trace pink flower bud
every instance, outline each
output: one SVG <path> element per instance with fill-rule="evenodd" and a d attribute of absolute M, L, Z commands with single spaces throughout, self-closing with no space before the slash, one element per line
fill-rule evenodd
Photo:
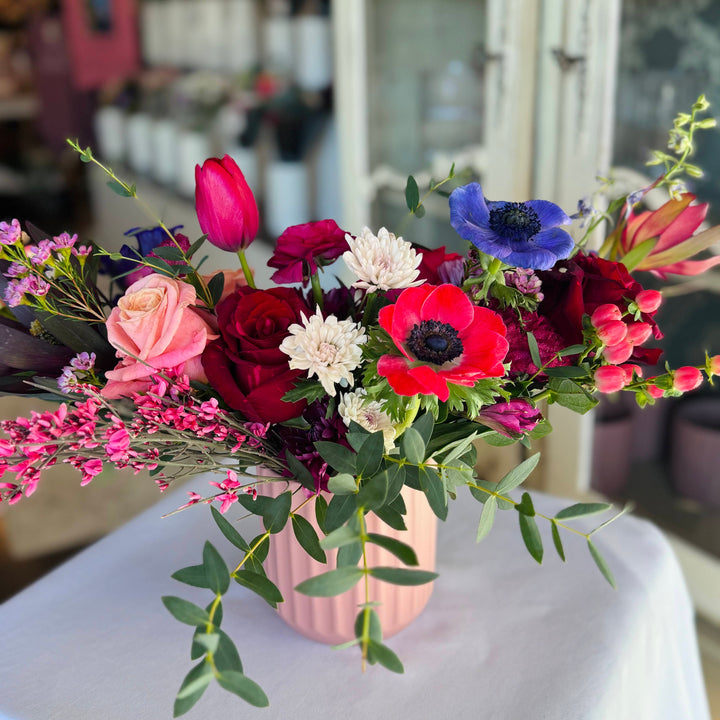
<path fill-rule="evenodd" d="M 652 313 L 658 309 L 662 301 L 662 296 L 660 292 L 655 290 L 641 290 L 635 298 L 635 303 L 641 312 Z"/>
<path fill-rule="evenodd" d="M 627 383 L 624 369 L 615 365 L 606 365 L 599 367 L 595 374 L 594 379 L 597 390 L 602 393 L 611 393 L 616 392 L 624 388 Z"/>
<path fill-rule="evenodd" d="M 709 358 L 708 365 L 708 371 L 713 375 L 720 375 L 720 355 L 716 355 Z"/>
<path fill-rule="evenodd" d="M 702 383 L 703 379 L 701 371 L 698 368 L 690 366 L 684 366 L 673 372 L 673 389 L 683 392 L 687 392 L 695 389 Z"/>
<path fill-rule="evenodd" d="M 653 398 L 657 399 L 662 398 L 664 394 L 664 390 L 660 388 L 653 384 L 648 383 L 646 387 L 647 391 Z"/>
<path fill-rule="evenodd" d="M 196 212 L 201 229 L 211 243 L 221 249 L 232 252 L 247 248 L 256 236 L 259 224 L 259 214 L 253 194 L 235 161 L 226 154 L 223 159 L 212 158 L 205 161 L 202 166 L 196 166 L 195 171 L 196 186 L 195 193 Z"/>
<path fill-rule="evenodd" d="M 602 304 L 594 310 L 591 316 L 591 323 L 596 328 L 608 322 L 614 321 L 618 321 L 622 319 L 622 311 L 616 304 Z"/>
<path fill-rule="evenodd" d="M 603 357 L 611 364 L 620 364 L 626 362 L 631 356 L 633 352 L 633 345 L 625 339 L 623 341 L 615 345 L 606 347 L 602 352 Z"/>
<path fill-rule="evenodd" d="M 627 384 L 633 381 L 634 375 L 642 379 L 643 373 L 642 368 L 635 364 L 625 364 L 620 367 L 625 373 Z"/>
<path fill-rule="evenodd" d="M 633 323 L 628 326 L 627 339 L 634 345 L 641 345 L 646 341 L 647 341 L 652 333 L 652 329 L 649 323 L 639 322 L 637 323 Z"/>
<path fill-rule="evenodd" d="M 599 340 L 604 344 L 609 346 L 613 346 L 618 344 L 625 340 L 628 330 L 626 324 L 619 320 L 614 320 L 602 324 L 596 328 Z"/>

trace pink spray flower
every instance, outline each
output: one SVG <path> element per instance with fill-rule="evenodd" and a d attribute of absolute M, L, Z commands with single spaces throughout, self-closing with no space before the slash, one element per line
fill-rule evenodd
<path fill-rule="evenodd" d="M 256 236 L 259 224 L 259 214 L 253 194 L 237 164 L 230 156 L 226 155 L 221 159 L 212 158 L 205 161 L 202 166 L 196 166 L 195 171 L 196 186 L 195 192 L 196 212 L 201 229 L 211 243 L 221 249 L 234 252 L 247 248 Z"/>
<path fill-rule="evenodd" d="M 624 369 L 616 365 L 604 365 L 597 369 L 594 378 L 596 387 L 599 392 L 607 394 L 616 392 L 623 389 L 627 383 L 627 377 Z"/>
<path fill-rule="evenodd" d="M 697 388 L 703 381 L 702 373 L 698 368 L 690 366 L 685 366 L 679 368 L 673 372 L 673 389 L 683 392 L 688 392 Z"/>

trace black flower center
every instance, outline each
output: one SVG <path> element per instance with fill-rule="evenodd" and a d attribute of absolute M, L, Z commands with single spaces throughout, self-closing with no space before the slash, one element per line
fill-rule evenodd
<path fill-rule="evenodd" d="M 501 206 L 492 209 L 489 214 L 489 228 L 504 239 L 512 241 L 528 241 L 542 230 L 541 223 L 536 212 L 525 203 L 507 202 Z"/>
<path fill-rule="evenodd" d="M 456 329 L 448 324 L 433 320 L 425 320 L 413 326 L 407 342 L 407 347 L 415 356 L 419 360 L 439 365 L 459 357 L 463 352 L 463 345 Z"/>

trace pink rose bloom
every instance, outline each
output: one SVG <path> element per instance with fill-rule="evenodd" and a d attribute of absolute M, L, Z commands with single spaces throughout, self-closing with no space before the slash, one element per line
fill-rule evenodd
<path fill-rule="evenodd" d="M 180 370 L 192 380 L 206 381 L 200 357 L 208 342 L 216 338 L 207 322 L 192 307 L 196 301 L 196 290 L 188 283 L 153 273 L 131 285 L 111 313 L 106 323 L 109 342 L 117 349 L 117 356 L 122 359 L 116 368 L 106 373 L 107 383 L 101 394 L 108 399 L 131 396 L 132 392 L 145 392 L 149 386 L 151 375 L 160 370 Z"/>
<path fill-rule="evenodd" d="M 327 219 L 288 227 L 277 240 L 275 250 L 272 257 L 268 262 L 268 266 L 279 269 L 271 276 L 272 281 L 279 284 L 300 283 L 306 284 L 310 276 L 316 272 L 318 267 L 332 263 L 350 248 L 345 238 L 346 232 L 337 226 L 334 220 Z"/>

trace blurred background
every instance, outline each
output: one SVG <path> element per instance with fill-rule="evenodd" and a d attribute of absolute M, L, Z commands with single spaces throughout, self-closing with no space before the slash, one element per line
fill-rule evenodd
<path fill-rule="evenodd" d="M 142 199 L 170 226 L 182 225 L 191 240 L 201 235 L 194 213 L 194 166 L 210 156 L 232 155 L 246 175 L 261 208 L 262 236 L 249 251 L 261 284 L 269 277 L 264 266 L 273 241 L 287 225 L 333 216 L 350 233 L 384 225 L 414 242 L 458 250 L 461 243 L 448 224 L 445 199 L 432 196 L 424 219 L 408 218 L 403 193 L 408 172 L 422 185 L 446 176 L 453 162 L 465 181 L 478 179 L 490 199 L 523 200 L 537 196 L 561 204 L 569 214 L 598 188 L 597 175 L 614 178 L 618 194 L 647 185 L 653 169 L 644 165 L 652 148 L 664 149 L 673 118 L 705 93 L 716 112 L 720 105 L 720 2 L 713 0 L 282 0 L 0 0 L 0 219 L 30 221 L 51 235 L 68 231 L 118 250 L 128 229 L 156 224 L 137 202 L 113 195 L 99 169 L 82 163 L 64 140 L 76 137 L 125 179 L 135 181 Z M 720 659 L 720 396 L 710 387 L 684 398 L 641 411 L 623 402 L 606 403 L 592 415 L 578 419 L 549 409 L 556 432 L 545 441 L 543 471 L 534 483 L 542 490 L 579 498 L 596 492 L 618 500 L 630 499 L 667 532 L 681 561 L 702 622 L 705 654 Z M 130 517 L 158 497 L 153 483 L 144 477 L 103 475 L 81 490 L 74 471 L 59 468 L 35 496 L 0 516 L 0 599 L 9 596 L 45 570 Z M 672 366 L 697 362 L 701 350 L 720 352 L 720 284 L 717 272 L 672 286 L 659 316 Z M 720 223 L 720 133 L 702 133 L 696 160 L 706 172 L 690 189 L 710 204 L 709 223 Z M 483 459 L 489 479 L 515 463 L 514 449 Z M 7 418 L 39 407 L 38 402 L 1 397 L 0 415 Z M 220 269 L 227 262 L 220 251 L 209 252 L 206 269 Z"/>

